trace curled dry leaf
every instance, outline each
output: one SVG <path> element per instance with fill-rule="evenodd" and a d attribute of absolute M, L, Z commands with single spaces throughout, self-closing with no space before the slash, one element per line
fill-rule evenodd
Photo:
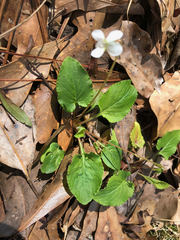
<path fill-rule="evenodd" d="M 27 175 L 26 169 L 32 162 L 34 158 L 35 151 L 36 145 L 36 128 L 34 118 L 34 105 L 33 107 L 31 96 L 29 96 L 26 101 L 24 105 L 22 107 L 23 109 L 30 118 L 33 124 L 33 128 L 30 128 L 14 119 L 13 118 L 14 123 L 14 125 L 12 121 L 8 116 L 4 109 L 1 107 L 0 113 L 1 123 L 2 123 L 4 127 L 4 131 L 0 127 L 0 162 L 4 163 L 4 164 L 17 169 L 21 170 Z M 6 133 L 10 139 L 10 142 L 4 132 L 5 131 Z M 15 149 L 15 152 L 12 146 L 13 145 Z"/>
<path fill-rule="evenodd" d="M 129 76 L 137 90 L 140 94 L 146 98 L 150 97 L 154 90 L 154 88 L 159 87 L 155 84 L 161 79 L 162 72 L 162 68 L 161 63 L 159 59 L 156 55 L 148 53 L 151 51 L 152 45 L 151 39 L 148 33 L 144 31 L 135 23 L 129 21 L 123 21 L 121 30 L 124 34 L 122 40 L 123 52 L 120 56 L 116 61 L 118 63 L 122 65 L 126 70 Z M 117 28 L 117 22 L 114 26 L 105 30 L 108 32 L 113 29 Z"/>
<path fill-rule="evenodd" d="M 160 1 L 162 0 L 157 0 L 158 3 L 160 8 L 162 22 L 161 26 L 162 24 L 162 31 L 163 33 L 169 31 L 173 31 L 172 23 L 172 19 L 174 14 L 175 6 L 175 2 L 177 1 L 173 0 L 169 1 L 170 0 Z"/>
<path fill-rule="evenodd" d="M 173 130 L 177 130 L 180 129 L 180 74 L 179 72 L 175 72 L 171 79 L 163 84 L 160 89 L 160 92 L 154 91 L 150 98 L 150 103 L 151 107 L 157 118 L 158 122 L 157 137 L 161 137 L 162 136 L 166 133 Z"/>
<path fill-rule="evenodd" d="M 37 142 L 41 143 L 42 144 L 46 142 L 50 136 L 52 132 L 52 130 L 57 128 L 57 121 L 54 115 L 52 105 L 53 105 L 52 96 L 52 91 L 44 85 L 42 84 L 39 86 L 41 87 L 36 90 L 33 100 L 34 100 L 35 108 L 35 116 L 37 128 Z"/>

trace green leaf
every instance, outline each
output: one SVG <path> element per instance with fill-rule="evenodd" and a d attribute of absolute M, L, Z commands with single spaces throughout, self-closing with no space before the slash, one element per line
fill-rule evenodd
<path fill-rule="evenodd" d="M 93 153 L 88 153 L 90 154 L 85 154 L 85 158 L 78 154 L 73 157 L 72 162 L 68 168 L 67 179 L 67 180 L 70 190 L 80 203 L 85 204 L 86 204 L 92 200 L 94 194 L 98 191 L 100 187 L 102 182 L 103 170 L 103 166 L 101 160 L 99 156 Z"/>
<path fill-rule="evenodd" d="M 135 88 L 131 85 L 131 81 L 129 80 L 125 80 L 112 85 L 108 90 L 100 99 L 98 105 L 100 109 L 100 113 L 97 115 L 101 115 L 105 118 L 110 122 L 113 123 L 122 120 L 128 113 L 133 105 L 135 101 L 137 96 L 137 92 Z"/>
<path fill-rule="evenodd" d="M 57 170 L 64 156 L 64 151 L 60 149 L 59 145 L 57 143 L 53 142 L 44 153 L 43 155 L 42 153 L 41 159 L 40 159 L 43 164 L 42 164 L 41 168 L 41 172 L 44 173 L 48 174 L 53 172 Z"/>
<path fill-rule="evenodd" d="M 110 168 L 114 170 L 120 170 L 122 157 L 122 150 L 118 148 L 116 148 L 116 147 L 109 144 L 107 145 L 103 148 L 103 149 L 101 153 L 101 157 L 104 163 Z M 111 140 L 110 143 L 115 144 L 113 145 L 117 145 L 117 142 Z"/>
<path fill-rule="evenodd" d="M 118 146 L 118 142 L 115 131 L 113 128 L 111 131 L 111 139 L 112 141 L 113 139 L 114 143 L 115 141 Z"/>
<path fill-rule="evenodd" d="M 180 141 L 180 130 L 173 130 L 175 131 L 168 132 L 161 138 L 157 141 L 157 145 L 156 146 L 157 150 L 162 150 L 158 153 L 161 155 L 162 155 L 167 161 L 169 157 L 176 152 L 177 145 Z"/>
<path fill-rule="evenodd" d="M 92 83 L 88 74 L 78 61 L 70 57 L 66 57 L 61 66 L 56 85 L 56 89 L 58 98 L 58 101 L 63 108 L 68 112 L 72 112 L 76 109 L 76 104 L 78 104 L 83 107 L 86 107 L 90 102 L 93 96 Z"/>
<path fill-rule="evenodd" d="M 169 184 L 165 182 L 151 177 L 143 175 L 144 174 L 139 174 L 142 176 L 150 183 L 154 185 L 157 189 L 162 189 L 160 190 L 168 188 L 170 185 Z"/>
<path fill-rule="evenodd" d="M 135 121 L 134 126 L 134 127 L 131 132 L 130 137 L 132 145 L 135 148 L 142 148 L 144 146 L 145 142 L 141 132 L 141 128 L 138 122 Z"/>
<path fill-rule="evenodd" d="M 32 122 L 31 121 L 27 115 L 21 108 L 16 105 L 8 98 L 4 95 L 2 91 L 0 91 L 0 100 L 5 109 L 16 119 L 20 122 L 25 124 L 30 127 L 32 126 Z"/>
<path fill-rule="evenodd" d="M 110 178 L 106 187 L 98 192 L 93 198 L 96 201 L 101 204 L 105 206 L 118 206 L 124 203 L 133 195 L 134 191 L 134 186 L 132 182 L 128 181 L 127 182 L 127 178 L 130 174 L 130 172 L 123 171 L 119 171 L 118 174 L 115 174 Z"/>
<path fill-rule="evenodd" d="M 85 134 L 86 128 L 85 128 L 81 126 L 80 126 L 78 127 L 77 128 L 78 132 L 74 135 L 74 137 L 79 138 L 85 137 Z"/>

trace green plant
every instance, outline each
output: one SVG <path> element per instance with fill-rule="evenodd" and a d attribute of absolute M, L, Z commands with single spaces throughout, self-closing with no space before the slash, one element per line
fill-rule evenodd
<path fill-rule="evenodd" d="M 112 85 L 106 93 L 99 95 L 100 91 L 94 96 L 92 85 L 92 83 L 88 74 L 78 61 L 68 56 L 62 63 L 56 86 L 58 101 L 65 111 L 72 113 L 74 117 L 73 126 L 74 131 L 76 132 L 74 136 L 78 141 L 81 153 L 74 156 L 70 165 L 69 165 L 66 177 L 69 189 L 81 204 L 87 204 L 93 199 L 105 206 L 113 206 L 122 204 L 128 200 L 133 195 L 134 189 L 134 184 L 128 178 L 131 173 L 121 169 L 122 151 L 118 143 L 114 133 L 113 133 L 110 141 L 105 145 L 100 142 L 97 142 L 99 154 L 92 153 L 85 153 L 81 139 L 85 138 L 87 131 L 85 127 L 85 123 L 101 116 L 108 120 L 111 123 L 119 121 L 125 117 L 135 102 L 137 96 L 137 92 L 130 80 L 125 80 Z M 64 153 L 59 147 L 58 144 L 53 142 L 41 157 L 42 164 L 41 171 L 44 173 L 49 173 L 56 170 L 63 159 Z M 140 147 L 144 145 L 144 141 L 140 132 L 140 128 L 138 124 L 135 124 L 135 127 L 132 132 L 131 137 L 131 142 L 134 147 Z M 170 185 L 162 181 L 141 174 L 149 183 L 154 184 L 157 188 L 162 189 L 166 188 Z M 103 189 L 101 188 L 103 180 L 104 166 L 108 167 L 109 171 L 108 180 L 106 185 Z M 82 121 L 82 118 L 86 112 L 90 109 L 92 113 L 95 107 L 99 109 L 99 112 L 93 115 L 88 119 Z M 160 154 L 163 154 L 167 147 L 166 145 L 167 141 L 164 144 L 163 138 L 158 141 L 157 148 L 161 149 Z M 78 112 L 79 116 L 75 117 L 77 106 L 79 110 L 82 107 L 86 108 Z"/>

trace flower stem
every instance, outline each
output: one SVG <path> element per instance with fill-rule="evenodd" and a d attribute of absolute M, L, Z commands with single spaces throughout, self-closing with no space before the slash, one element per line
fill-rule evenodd
<path fill-rule="evenodd" d="M 101 86 L 96 94 L 88 105 L 84 110 L 79 116 L 77 119 L 77 121 L 84 115 L 89 108 L 95 101 L 98 96 L 103 88 L 104 88 L 111 75 L 113 70 L 116 63 L 116 58 L 117 60 L 116 56 L 115 58 L 108 73 L 107 74 L 106 79 L 105 79 L 103 84 Z"/>
<path fill-rule="evenodd" d="M 82 143 L 81 142 L 80 138 L 78 138 L 79 148 L 80 146 L 80 151 L 83 161 L 85 161 L 85 154 Z"/>

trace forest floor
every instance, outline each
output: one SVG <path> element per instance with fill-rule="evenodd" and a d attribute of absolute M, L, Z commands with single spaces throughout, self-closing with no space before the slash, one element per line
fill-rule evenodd
<path fill-rule="evenodd" d="M 69 240 L 130 240 L 134 239 L 155 240 L 176 240 L 180 238 L 180 108 L 180 0 L 148 0 L 144 1 L 124 0 L 0 0 L 0 170 L 0 239 L 54 240 L 58 239 Z M 93 54 L 93 49 L 103 52 Z"/>

